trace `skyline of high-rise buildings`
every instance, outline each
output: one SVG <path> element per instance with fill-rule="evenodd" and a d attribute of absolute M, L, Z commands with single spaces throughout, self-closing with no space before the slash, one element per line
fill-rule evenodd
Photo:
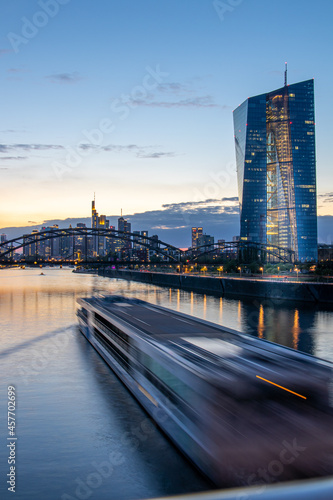
<path fill-rule="evenodd" d="M 260 243 L 269 247 L 277 246 L 294 251 L 296 261 L 306 261 L 317 260 L 317 231 L 316 174 L 314 99 L 314 80 L 307 81 L 285 86 L 277 90 L 249 98 L 233 111 L 236 154 L 237 174 L 240 211 L 240 235 L 241 241 Z"/>

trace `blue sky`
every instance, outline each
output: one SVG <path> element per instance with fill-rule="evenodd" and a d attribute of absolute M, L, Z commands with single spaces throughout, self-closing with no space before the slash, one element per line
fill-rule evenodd
<path fill-rule="evenodd" d="M 88 216 L 90 211 L 90 202 L 95 190 L 98 212 L 109 214 L 129 214 L 162 209 L 162 205 L 205 202 L 199 206 L 216 209 L 218 199 L 222 213 L 235 213 L 238 205 L 233 199 L 237 194 L 232 115 L 232 110 L 248 97 L 283 86 L 284 61 L 288 61 L 288 78 L 290 83 L 315 78 L 318 201 L 318 214 L 333 215 L 333 183 L 331 154 L 333 104 L 332 99 L 332 3 L 328 1 L 290 0 L 230 0 L 215 2 L 208 0 L 18 0 L 14 2 L 5 0 L 2 4 L 0 27 L 1 106 L 0 123 L 0 227 L 27 225 L 32 221 L 39 223 L 46 219 Z"/>

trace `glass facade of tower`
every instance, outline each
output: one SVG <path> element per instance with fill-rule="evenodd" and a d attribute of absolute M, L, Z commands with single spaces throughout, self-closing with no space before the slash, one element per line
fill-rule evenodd
<path fill-rule="evenodd" d="M 314 84 L 312 79 L 304 82 L 286 86 L 275 91 L 248 99 L 234 111 L 234 122 L 238 186 L 241 221 L 240 236 L 242 241 L 251 241 L 293 250 L 297 261 L 306 261 L 317 260 L 317 228 L 316 183 L 315 134 L 314 109 Z"/>

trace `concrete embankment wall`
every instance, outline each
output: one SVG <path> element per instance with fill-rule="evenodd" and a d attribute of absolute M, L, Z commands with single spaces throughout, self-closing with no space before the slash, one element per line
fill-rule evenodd
<path fill-rule="evenodd" d="M 285 282 L 279 282 L 260 280 L 241 278 L 243 279 L 210 277 L 181 274 L 172 274 L 152 272 L 144 272 L 129 270 L 106 270 L 100 269 L 98 274 L 114 278 L 118 278 L 152 284 L 154 285 L 170 287 L 203 293 L 234 296 L 258 297 L 271 299 L 292 300 L 320 303 L 322 302 L 333 303 L 333 284 L 327 283 Z"/>

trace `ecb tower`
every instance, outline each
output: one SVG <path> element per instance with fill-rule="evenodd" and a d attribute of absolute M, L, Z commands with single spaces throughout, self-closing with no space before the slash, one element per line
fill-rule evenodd
<path fill-rule="evenodd" d="M 239 200 L 240 206 L 240 240 L 281 247 L 295 252 L 295 260 L 303 262 L 317 260 L 317 229 L 316 184 L 315 131 L 314 104 L 314 83 L 312 79 L 288 86 L 285 78 L 285 86 L 277 90 L 247 99 L 233 112 Z"/>

